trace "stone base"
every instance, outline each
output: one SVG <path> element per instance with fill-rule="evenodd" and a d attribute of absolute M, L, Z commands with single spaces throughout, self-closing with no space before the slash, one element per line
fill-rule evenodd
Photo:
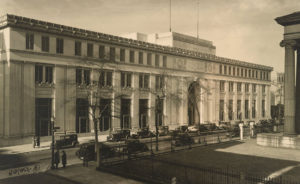
<path fill-rule="evenodd" d="M 282 133 L 260 133 L 262 134 L 258 134 L 257 137 L 256 142 L 257 140 L 257 145 L 271 147 L 283 148 L 296 149 L 300 149 L 300 137 L 297 135 L 285 135 Z"/>

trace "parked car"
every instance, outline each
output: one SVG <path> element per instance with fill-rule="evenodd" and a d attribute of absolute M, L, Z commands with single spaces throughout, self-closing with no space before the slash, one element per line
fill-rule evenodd
<path fill-rule="evenodd" d="M 198 133 L 196 134 L 200 135 L 200 130 L 199 125 L 191 125 L 190 127 L 189 125 L 187 131 L 191 133 Z"/>
<path fill-rule="evenodd" d="M 159 126 L 158 128 L 158 132 L 159 136 L 163 136 L 168 135 L 169 131 L 169 127 L 167 126 Z"/>
<path fill-rule="evenodd" d="M 171 130 L 170 133 L 172 137 L 176 136 L 180 133 L 184 133 L 188 131 L 188 126 L 186 125 L 182 125 L 176 128 L 174 129 L 176 130 Z"/>
<path fill-rule="evenodd" d="M 65 135 L 61 135 L 55 136 L 54 148 L 55 147 L 57 149 L 65 148 L 70 147 L 74 147 L 79 144 L 77 134 L 67 134 Z M 52 145 L 52 144 L 51 142 L 50 149 Z"/>
<path fill-rule="evenodd" d="M 144 128 L 137 131 L 137 132 L 131 135 L 133 138 L 144 138 L 153 137 L 155 136 L 155 132 L 154 134 L 153 132 L 148 129 L 150 128 Z"/>
<path fill-rule="evenodd" d="M 175 140 L 174 145 L 177 146 L 182 146 L 194 144 L 192 143 L 194 142 L 191 136 L 187 133 L 180 133 L 178 134 L 174 137 L 173 136 L 173 140 Z"/>
<path fill-rule="evenodd" d="M 90 143 L 85 143 L 80 146 L 79 150 L 76 151 L 76 155 L 79 159 L 83 160 L 85 156 L 89 162 L 90 161 L 95 160 L 96 156 L 95 149 L 95 143 L 93 142 L 88 142 Z"/>
<path fill-rule="evenodd" d="M 107 141 L 120 141 L 128 139 L 129 136 L 130 138 L 130 130 L 126 129 L 122 129 L 120 130 L 116 130 L 112 132 L 108 137 L 107 135 Z"/>
<path fill-rule="evenodd" d="M 136 154 L 136 153 L 149 151 L 149 150 L 146 144 L 139 141 L 140 140 L 134 139 L 129 139 L 126 141 L 126 145 L 127 145 L 125 149 L 124 148 L 124 152 L 130 154 L 128 155 L 132 154 Z"/>

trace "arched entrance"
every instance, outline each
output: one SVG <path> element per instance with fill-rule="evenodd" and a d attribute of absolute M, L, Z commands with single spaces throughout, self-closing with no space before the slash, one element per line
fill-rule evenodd
<path fill-rule="evenodd" d="M 189 85 L 188 92 L 188 123 L 189 125 L 200 124 L 200 94 L 201 90 L 200 86 L 198 82 L 193 82 Z"/>

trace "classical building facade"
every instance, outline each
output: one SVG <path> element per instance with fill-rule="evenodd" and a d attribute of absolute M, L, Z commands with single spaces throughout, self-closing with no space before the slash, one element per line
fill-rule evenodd
<path fill-rule="evenodd" d="M 92 118 L 92 107 L 97 105 L 96 115 L 98 119 L 100 132 L 123 128 L 136 129 L 148 126 L 153 129 L 156 122 L 160 125 L 167 125 L 172 129 L 180 125 L 184 125 L 200 123 L 218 123 L 222 121 L 233 122 L 241 120 L 246 121 L 255 121 L 270 118 L 270 91 L 272 67 L 249 63 L 216 56 L 214 46 L 211 54 L 134 40 L 47 22 L 27 18 L 13 15 L 6 15 L 0 18 L 0 54 L 0 138 L 38 135 L 43 136 L 50 136 L 50 124 L 51 116 L 55 121 L 55 126 L 59 126 L 61 131 L 75 131 L 79 133 L 92 132 L 94 128 Z"/>

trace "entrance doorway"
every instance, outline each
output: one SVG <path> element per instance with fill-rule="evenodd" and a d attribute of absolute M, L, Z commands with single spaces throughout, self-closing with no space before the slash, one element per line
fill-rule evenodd
<path fill-rule="evenodd" d="M 200 86 L 198 82 L 195 82 L 191 83 L 188 89 L 188 123 L 189 125 L 200 124 L 200 95 L 201 91 Z"/>
<path fill-rule="evenodd" d="M 52 99 L 50 98 L 37 98 L 35 104 L 36 102 L 36 123 L 35 128 L 36 126 L 35 135 L 38 136 L 47 136 L 51 135 L 51 128 L 50 123 L 51 119 L 52 103 Z"/>

